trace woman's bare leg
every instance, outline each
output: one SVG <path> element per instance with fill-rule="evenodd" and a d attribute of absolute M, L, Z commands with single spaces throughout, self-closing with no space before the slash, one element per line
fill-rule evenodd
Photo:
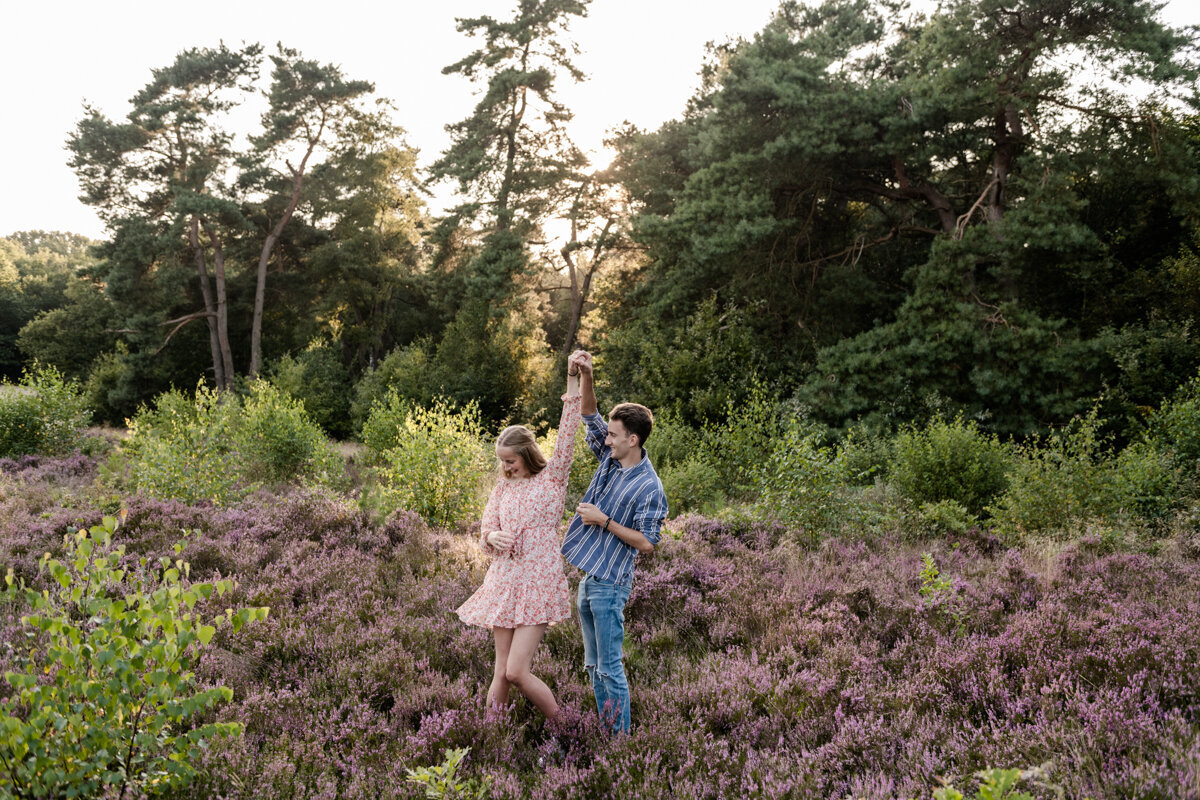
<path fill-rule="evenodd" d="M 516 686 L 547 718 L 554 718 L 558 712 L 558 706 L 552 692 L 547 685 L 530 672 L 534 654 L 545 632 L 547 624 L 538 625 L 518 627 L 512 634 L 504 677 L 508 683 Z"/>
<path fill-rule="evenodd" d="M 508 702 L 510 683 L 506 676 L 507 665 L 510 655 L 510 649 L 515 629 L 494 627 L 493 631 L 495 643 L 495 657 L 493 679 L 489 687 L 487 695 L 487 704 L 490 709 L 496 709 L 506 707 Z"/>

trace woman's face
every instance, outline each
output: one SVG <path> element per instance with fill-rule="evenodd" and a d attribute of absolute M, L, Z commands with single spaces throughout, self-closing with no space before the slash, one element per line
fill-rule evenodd
<path fill-rule="evenodd" d="M 529 477 L 529 472 L 522 457 L 513 449 L 497 445 L 496 452 L 502 468 L 506 477 L 511 478 L 525 478 Z"/>

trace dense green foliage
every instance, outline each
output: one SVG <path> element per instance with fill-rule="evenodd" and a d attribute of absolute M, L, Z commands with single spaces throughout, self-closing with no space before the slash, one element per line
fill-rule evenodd
<path fill-rule="evenodd" d="M 996 437 L 981 434 L 975 421 L 964 422 L 960 416 L 952 420 L 934 419 L 923 428 L 904 430 L 896 437 L 888 470 L 889 480 L 909 499 L 918 504 L 954 501 L 972 513 L 980 513 L 995 496 L 1003 492 L 1007 485 L 1008 460 L 1004 449 Z"/>
<path fill-rule="evenodd" d="M 293 482 L 337 485 L 344 467 L 319 428 L 306 413 L 302 404 L 264 381 L 254 381 L 244 398 L 199 386 L 193 398 L 175 390 L 159 396 L 153 406 L 143 407 L 129 423 L 130 438 L 123 443 L 119 460 L 127 461 L 131 482 L 138 491 L 154 497 L 174 497 L 193 502 L 207 499 L 219 505 L 243 497 L 262 485 Z"/>
<path fill-rule="evenodd" d="M 370 102 L 371 85 L 282 46 L 268 56 L 261 46 L 194 48 L 157 70 L 119 122 L 88 108 L 67 144 L 85 194 L 109 224 L 111 237 L 95 247 L 66 234 L 20 233 L 0 245 L 0 372 L 13 376 L 32 357 L 84 381 L 97 419 L 117 424 L 171 386 L 234 386 L 237 375 L 264 370 L 333 436 L 353 436 L 390 389 L 422 407 L 439 397 L 478 405 L 488 423 L 553 421 L 553 375 L 576 340 L 596 352 L 603 404 L 633 399 L 700 430 L 750 400 L 754 375 L 830 429 L 887 432 L 939 417 L 975 420 L 981 434 L 1043 435 L 1100 402 L 1108 430 L 1122 444 L 1138 438 L 1146 415 L 1200 366 L 1200 157 L 1195 33 L 1166 27 L 1150 0 L 1066 3 L 953 0 L 921 14 L 882 0 L 831 0 L 810 6 L 786 0 L 756 36 L 713 46 L 688 110 L 656 131 L 615 130 L 613 167 L 593 174 L 569 136 L 573 111 L 558 97 L 562 83 L 581 80 L 569 28 L 588 13 L 587 0 L 520 0 L 509 15 L 460 19 L 457 27 L 475 46 L 443 70 L 469 80 L 480 94 L 469 116 L 448 125 L 450 145 L 423 171 L 386 101 Z M 701 505 L 717 496 L 707 469 L 680 457 L 675 483 Z M 255 90 L 269 98 L 261 129 L 243 143 L 230 133 L 231 121 Z M 421 204 L 421 186 L 447 182 L 459 193 L 448 213 L 432 219 Z M 732 495 L 745 482 L 708 458 Z"/>
<path fill-rule="evenodd" d="M 90 420 L 91 414 L 77 384 L 65 380 L 54 367 L 35 364 L 18 384 L 0 383 L 0 457 L 9 458 L 26 454 L 60 454 L 68 452 L 82 443 L 84 429 Z"/>
<path fill-rule="evenodd" d="M 93 797 L 114 793 L 156 794 L 186 785 L 195 773 L 197 760 L 210 738 L 240 733 L 241 724 L 209 721 L 210 710 L 233 697 L 230 688 L 199 685 L 194 672 L 202 649 L 210 643 L 219 626 L 228 626 L 236 633 L 246 623 L 267 618 L 266 607 L 201 613 L 197 606 L 208 607 L 231 591 L 233 581 L 190 582 L 188 563 L 163 556 L 153 565 L 144 558 L 132 566 L 125 560 L 125 548 L 111 543 L 118 519 L 109 516 L 89 531 L 72 532 L 65 536 L 63 561 L 45 555 L 40 564 L 53 589 L 42 593 L 15 582 L 10 566 L 2 599 L 30 611 L 20 621 L 30 637 L 13 643 L 21 650 L 14 669 L 3 675 L 14 691 L 0 707 L 0 791 L 7 797 Z"/>
<path fill-rule="evenodd" d="M 373 410 L 364 426 L 363 437 L 369 453 L 377 483 L 378 502 L 383 510 L 408 509 L 439 525 L 453 525 L 478 515 L 482 509 L 481 476 L 487 464 L 495 463 L 484 443 L 484 431 L 477 407 L 472 404 L 456 412 L 445 400 L 436 400 L 431 407 L 410 406 L 393 392 Z"/>

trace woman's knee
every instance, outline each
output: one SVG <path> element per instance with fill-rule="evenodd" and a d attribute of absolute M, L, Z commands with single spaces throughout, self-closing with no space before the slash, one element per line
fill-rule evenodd
<path fill-rule="evenodd" d="M 505 679 L 510 683 L 519 687 L 522 685 L 529 675 L 529 671 L 528 667 L 517 665 L 508 665 L 505 671 Z"/>

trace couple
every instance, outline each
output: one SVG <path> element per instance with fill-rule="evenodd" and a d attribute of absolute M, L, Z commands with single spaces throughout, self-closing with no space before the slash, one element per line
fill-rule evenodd
<path fill-rule="evenodd" d="M 527 427 L 507 427 L 497 439 L 496 452 L 503 474 L 488 500 L 481 523 L 481 544 L 494 557 L 482 587 L 456 611 L 463 622 L 492 629 L 495 642 L 495 668 L 487 696 L 489 706 L 505 706 L 513 684 L 549 719 L 559 711 L 552 689 L 530 672 L 533 656 L 548 626 L 570 617 L 569 594 L 561 560 L 563 556 L 584 573 L 576 595 L 584 647 L 584 660 L 600 713 L 613 732 L 630 731 L 629 691 L 622 660 L 624 608 L 631 591 L 636 555 L 653 551 L 668 509 L 663 489 L 643 447 L 651 432 L 654 417 L 646 407 L 626 402 L 612 408 L 607 425 L 597 410 L 590 353 L 578 350 L 568 359 L 567 386 L 554 454 L 547 461 Z M 582 415 L 588 445 L 600 462 L 560 548 L 557 533 L 564 506 L 576 431 Z"/>

